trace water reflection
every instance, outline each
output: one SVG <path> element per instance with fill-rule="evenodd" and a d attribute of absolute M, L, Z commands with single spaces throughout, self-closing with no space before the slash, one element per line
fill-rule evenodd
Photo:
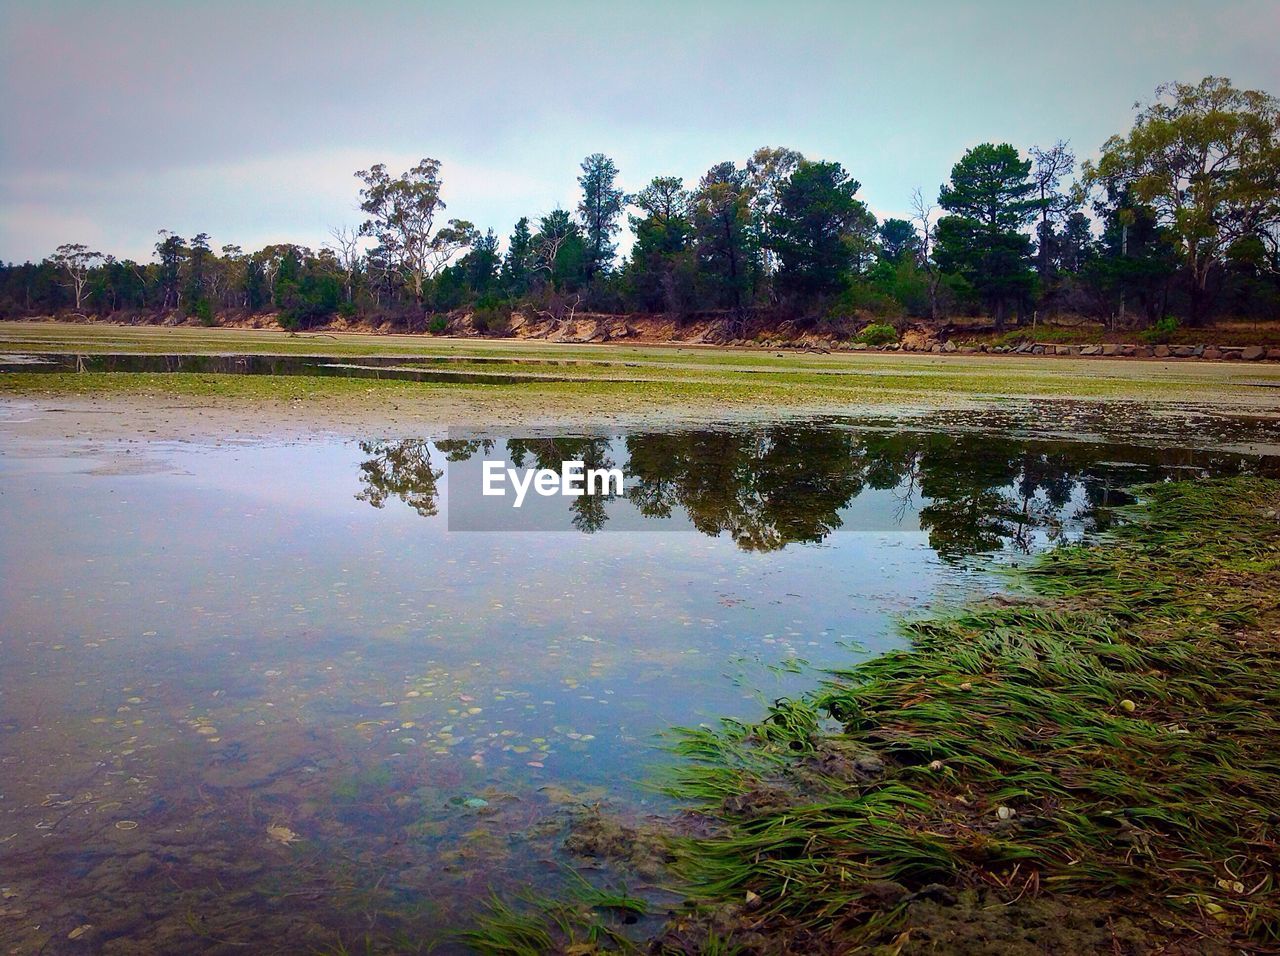
<path fill-rule="evenodd" d="M 173 468 L 124 472 L 92 467 L 80 443 L 49 444 L 39 458 L 0 453 L 0 938 L 21 952 L 257 952 L 266 938 L 298 952 L 403 952 L 436 941 L 490 894 L 558 888 L 567 826 L 583 804 L 641 816 L 654 808 L 642 781 L 665 758 L 652 739 L 665 726 L 759 714 L 763 701 L 812 685 L 803 661 L 821 669 L 900 646 L 892 621 L 936 601 L 950 605 L 999 586 L 985 562 L 960 560 L 999 549 L 1028 551 L 1097 526 L 1132 481 L 1276 468 L 1274 460 L 1122 443 L 1090 443 L 813 422 L 589 436 L 239 443 L 153 446 Z M 625 469 L 624 495 L 538 500 L 558 534 L 453 534 L 457 502 L 491 455 L 516 465 L 557 467 L 566 459 Z M 685 534 L 614 534 L 619 529 L 685 530 Z"/>
<path fill-rule="evenodd" d="M 1126 486 L 1188 475 L 1271 468 L 1265 460 L 1180 449 L 1137 448 L 1106 443 L 1022 440 L 977 433 L 954 435 L 925 431 L 865 431 L 817 422 L 729 430 L 689 430 L 630 434 L 624 437 L 552 437 L 431 441 L 420 439 L 360 443 L 368 458 L 360 465 L 364 490 L 357 496 L 379 508 L 396 496 L 424 517 L 437 515 L 443 469 L 436 464 L 504 457 L 512 466 L 559 469 L 564 461 L 584 461 L 588 469 L 621 466 L 626 474 L 625 504 L 629 515 L 651 520 L 650 528 L 677 518 L 709 537 L 729 536 L 743 551 L 769 552 L 794 544 L 821 542 L 851 519 L 848 511 L 867 490 L 891 492 L 897 503 L 893 520 L 900 527 L 913 518 L 939 556 L 952 561 L 1005 549 L 1029 553 L 1037 530 L 1048 540 L 1058 540 L 1068 526 L 1083 532 L 1101 527 L 1112 508 L 1131 502 Z M 620 515 L 614 496 L 598 493 L 563 499 L 567 527 L 594 534 Z M 511 506 L 503 499 L 490 506 L 499 511 Z"/>

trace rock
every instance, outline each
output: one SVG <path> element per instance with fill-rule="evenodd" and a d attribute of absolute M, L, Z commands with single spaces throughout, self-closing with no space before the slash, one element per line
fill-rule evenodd
<path fill-rule="evenodd" d="M 1072 356 L 1080 354 L 1080 346 L 1069 345 L 1063 346 L 1061 345 L 1057 347 L 1057 354 Z"/>
<path fill-rule="evenodd" d="M 1080 354 L 1084 356 L 1095 356 L 1103 354 L 1103 346 L 1099 345 L 1089 345 L 1081 347 Z"/>
<path fill-rule="evenodd" d="M 1030 350 L 1031 354 L 1037 355 L 1041 355 L 1045 354 L 1046 350 L 1043 345 L 1033 345 Z"/>
<path fill-rule="evenodd" d="M 1226 360 L 1240 360 L 1242 357 L 1243 349 L 1232 347 L 1222 347 L 1222 358 Z"/>
<path fill-rule="evenodd" d="M 1100 354 L 1107 356 L 1114 356 L 1121 353 L 1121 346 L 1111 343 L 1107 343 L 1100 346 Z"/>
<path fill-rule="evenodd" d="M 925 886 L 918 891 L 909 895 L 905 900 L 909 901 L 919 899 L 930 900 L 944 906 L 951 906 L 956 904 L 957 898 L 954 892 L 943 884 L 933 883 Z"/>
<path fill-rule="evenodd" d="M 1262 359 L 1266 354 L 1266 350 L 1259 346 L 1250 346 L 1242 350 L 1241 355 L 1242 359 L 1248 361 L 1256 361 Z"/>
<path fill-rule="evenodd" d="M 1169 346 L 1161 344 L 1154 347 L 1154 357 L 1161 358 L 1168 358 L 1171 354 L 1171 350 Z"/>
<path fill-rule="evenodd" d="M 947 353 L 953 353 L 959 349 L 953 341 L 948 341 L 942 345 L 941 350 Z"/>
<path fill-rule="evenodd" d="M 1280 348 L 1272 348 L 1267 350 L 1266 357 L 1269 360 L 1280 360 Z"/>
<path fill-rule="evenodd" d="M 1193 356 L 1197 357 L 1202 357 L 1206 347 L 1202 344 L 1194 347 L 1192 351 Z"/>
<path fill-rule="evenodd" d="M 932 353 L 940 353 L 944 350 L 941 345 L 937 343 L 934 343 L 929 350 Z"/>
<path fill-rule="evenodd" d="M 1202 358 L 1209 360 L 1220 360 L 1222 357 L 1222 352 L 1218 348 L 1211 346 L 1207 346 L 1202 353 Z"/>
<path fill-rule="evenodd" d="M 855 759 L 854 765 L 857 770 L 865 774 L 878 775 L 884 772 L 884 763 L 879 757 L 872 755 L 863 755 Z"/>
<path fill-rule="evenodd" d="M 1171 346 L 1171 354 L 1176 357 L 1183 358 L 1192 357 L 1193 353 L 1192 346 Z"/>

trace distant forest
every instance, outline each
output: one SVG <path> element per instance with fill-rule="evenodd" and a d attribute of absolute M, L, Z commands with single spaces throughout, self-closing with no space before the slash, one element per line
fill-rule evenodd
<path fill-rule="evenodd" d="M 1235 89 L 1228 79 L 1210 76 L 1197 84 L 1163 84 L 1126 132 L 1109 138 L 1096 162 L 1078 164 L 1069 144 L 1060 142 L 1023 151 L 1008 143 L 983 143 L 963 153 L 938 191 L 915 190 L 910 218 L 877 219 L 858 196 L 860 183 L 838 162 L 810 158 L 788 148 L 761 147 L 743 163 L 719 162 L 690 187 L 675 176 L 658 176 L 633 195 L 619 189 L 616 163 L 600 152 L 582 161 L 578 207 L 520 219 L 507 239 L 446 214 L 440 163 L 430 158 L 398 174 L 379 165 L 356 173 L 364 223 L 335 227 L 324 248 L 279 243 L 254 251 L 161 229 L 151 262 L 120 259 L 71 241 L 39 263 L 0 264 L 0 317 L 75 313 L 121 319 L 174 314 L 214 326 L 224 317 L 273 312 L 287 328 L 307 328 L 341 316 L 417 331 L 444 331 L 446 314 L 465 308 L 479 330 L 502 334 L 515 309 L 554 319 L 577 313 L 662 313 L 683 320 L 712 315 L 776 317 L 834 330 L 959 316 L 989 316 L 997 329 L 1058 314 L 1093 317 L 1127 328 L 1179 322 L 1199 326 L 1214 317 L 1280 318 L 1280 101 L 1267 93 Z M 635 238 L 627 256 L 617 254 L 624 222 Z"/>

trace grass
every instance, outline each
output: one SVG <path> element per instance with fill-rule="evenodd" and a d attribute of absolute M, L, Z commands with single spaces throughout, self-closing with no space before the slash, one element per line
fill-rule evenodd
<path fill-rule="evenodd" d="M 1025 596 L 906 623 L 912 646 L 834 673 L 802 699 L 777 701 L 763 720 L 680 730 L 673 745 L 683 759 L 667 786 L 690 810 L 695 836 L 673 836 L 674 874 L 690 900 L 650 945 L 659 952 L 910 952 L 1259 951 L 1280 948 L 1280 799 L 1280 519 L 1280 481 L 1241 478 L 1148 486 L 1125 522 L 1099 542 L 1055 550 L 1016 574 Z"/>
<path fill-rule="evenodd" d="M 526 401 L 591 407 L 600 401 L 631 409 L 637 403 L 657 408 L 712 407 L 831 407 L 895 403 L 938 405 L 963 397 L 992 402 L 1005 397 L 1260 403 L 1268 391 L 1249 383 L 1280 382 L 1280 366 L 1151 363 L 981 356 L 936 356 L 871 353 L 815 354 L 650 346 L 571 346 L 534 342 L 463 340 L 355 334 L 291 337 L 278 332 L 88 326 L 47 323 L 0 323 L 0 351 L 78 352 L 331 354 L 337 356 L 392 355 L 411 360 L 448 359 L 429 367 L 472 371 L 572 377 L 572 381 L 528 381 L 515 384 L 414 383 L 329 377 L 156 373 L 28 372 L 0 375 L 0 396 L 48 396 L 116 394 L 157 398 L 192 397 L 242 401 L 271 400 L 377 404 L 390 399 L 507 401 L 512 407 Z"/>

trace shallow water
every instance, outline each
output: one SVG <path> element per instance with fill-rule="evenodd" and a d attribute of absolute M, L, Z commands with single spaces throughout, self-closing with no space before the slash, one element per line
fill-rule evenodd
<path fill-rule="evenodd" d="M 132 952 L 237 949 L 270 938 L 303 952 L 364 945 L 391 950 L 441 938 L 490 893 L 563 881 L 563 837 L 582 807 L 597 804 L 631 819 L 665 809 L 647 785 L 667 761 L 654 736 L 671 725 L 758 715 L 767 701 L 812 685 L 815 671 L 900 645 L 893 619 L 1001 587 L 995 566 L 1104 526 L 1134 481 L 1278 469 L 1275 458 L 1188 449 L 1171 436 L 1157 443 L 1017 439 L 980 430 L 908 430 L 829 421 L 644 433 L 194 445 L 151 443 L 153 468 L 104 467 L 72 442 L 0 459 L 0 937 L 25 949 Z M 628 477 L 623 496 L 531 499 L 527 513 L 476 493 L 482 458 L 555 466 L 567 458 L 619 465 Z M 604 868 L 594 878 L 644 892 L 643 880 Z"/>

